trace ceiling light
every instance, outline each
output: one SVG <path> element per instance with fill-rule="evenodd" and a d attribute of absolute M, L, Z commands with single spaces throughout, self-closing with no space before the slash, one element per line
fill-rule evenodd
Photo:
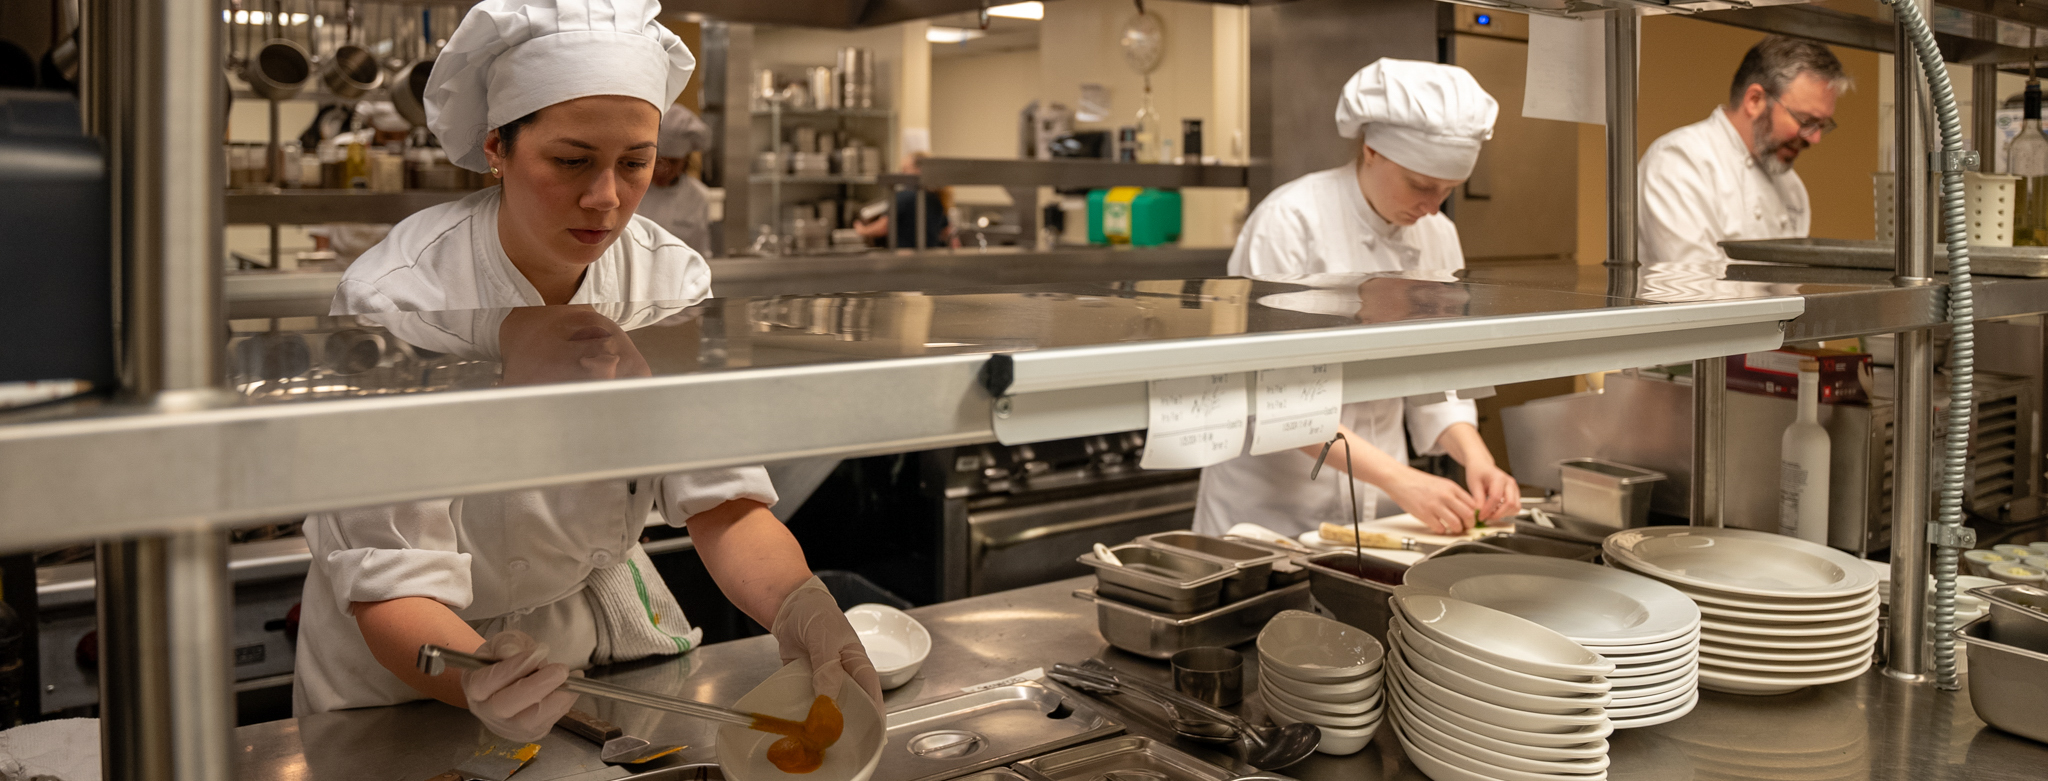
<path fill-rule="evenodd" d="M 1029 2 L 1021 2 L 995 6 L 987 9 L 990 16 L 1018 19 L 1037 20 L 1042 20 L 1044 15 L 1044 3 L 1035 1 Z"/>
<path fill-rule="evenodd" d="M 933 26 L 928 28 L 926 35 L 928 42 L 935 43 L 956 44 L 986 36 L 984 31 L 974 29 Z"/>

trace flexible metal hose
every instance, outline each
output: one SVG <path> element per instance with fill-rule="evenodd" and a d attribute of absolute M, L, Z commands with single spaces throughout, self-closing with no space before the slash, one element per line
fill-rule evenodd
<path fill-rule="evenodd" d="M 1949 319 L 1952 330 L 1950 361 L 1950 395 L 1940 473 L 1937 521 L 1944 530 L 1954 530 L 1962 525 L 1968 445 L 1974 405 L 1974 311 L 1963 173 L 1959 164 L 1943 164 L 1940 194 L 1940 224 L 1947 242 Z M 1916 3 L 1882 0 L 1894 8 L 1894 16 L 1904 28 L 1926 75 L 1938 124 L 1942 161 L 1959 161 L 1964 151 L 1957 101 L 1940 53 L 1922 10 Z M 1939 689 L 1959 689 L 1954 632 L 1959 550 L 1939 539 L 1934 556 L 1935 593 L 1931 606 L 1934 640 L 1934 663 Z M 1919 184 L 1901 180 L 1900 188 Z M 1894 616 L 1892 620 L 1909 620 L 1913 617 Z M 1899 448 L 1918 445 L 1901 442 Z"/>

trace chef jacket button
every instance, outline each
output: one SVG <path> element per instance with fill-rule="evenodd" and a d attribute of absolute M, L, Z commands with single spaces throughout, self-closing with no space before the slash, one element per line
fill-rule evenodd
<path fill-rule="evenodd" d="M 508 562 L 508 568 L 514 572 L 522 573 L 527 571 L 530 566 L 526 559 L 520 558 L 514 558 Z"/>
<path fill-rule="evenodd" d="M 614 556 L 609 550 L 599 549 L 590 554 L 589 561 L 593 567 L 600 568 L 607 567 L 613 563 Z"/>

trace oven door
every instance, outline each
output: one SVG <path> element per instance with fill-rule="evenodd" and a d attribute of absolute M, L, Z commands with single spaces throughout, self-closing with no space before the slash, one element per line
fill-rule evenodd
<path fill-rule="evenodd" d="M 964 515 L 965 537 L 964 572 L 955 571 L 949 583 L 964 585 L 964 593 L 948 594 L 949 599 L 1019 588 L 1088 574 L 1089 569 L 1075 560 L 1098 542 L 1117 544 L 1151 532 L 1191 529 L 1198 481 L 1196 471 L 1164 482 L 1152 481 L 1128 489 L 1094 492 L 1081 497 L 1034 501 L 1027 497 L 1007 497 L 988 504 L 949 500 L 949 526 L 958 524 L 954 519 Z"/>

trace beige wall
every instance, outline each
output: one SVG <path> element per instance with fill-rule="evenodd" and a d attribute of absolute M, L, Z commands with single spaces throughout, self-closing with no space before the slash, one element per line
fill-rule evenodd
<path fill-rule="evenodd" d="M 1714 107 L 1725 102 L 1734 73 L 1746 51 L 1765 36 L 1759 32 L 1675 16 L 1645 17 L 1642 26 L 1641 82 L 1638 117 L 1638 155 L 1664 133 L 1706 118 Z M 1876 53 L 1833 46 L 1857 86 L 1838 101 L 1836 117 L 1840 127 L 1821 143 L 1802 154 L 1796 168 L 1807 188 L 1813 207 L 1812 236 L 1870 240 L 1875 231 L 1870 176 L 1877 168 L 1880 130 L 1885 124 L 1880 113 L 1881 69 L 1890 67 Z M 1580 130 L 1579 262 L 1600 263 L 1606 256 L 1604 127 L 1587 125 Z"/>
<path fill-rule="evenodd" d="M 931 124 L 934 155 L 953 157 L 1009 158 L 1018 156 L 1020 111 L 1039 95 L 1040 52 L 1036 49 L 934 59 L 931 69 Z"/>

